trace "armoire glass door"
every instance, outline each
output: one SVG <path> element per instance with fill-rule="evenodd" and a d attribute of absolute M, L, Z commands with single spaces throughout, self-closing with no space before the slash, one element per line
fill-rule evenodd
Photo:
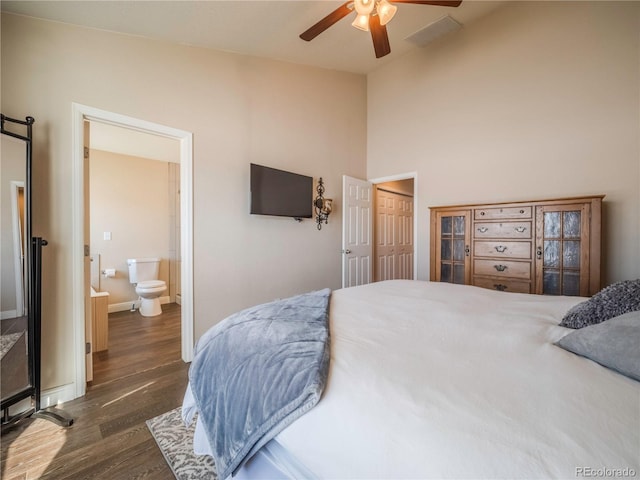
<path fill-rule="evenodd" d="M 436 256 L 437 260 L 436 271 L 436 277 L 437 281 L 460 284 L 468 284 L 470 279 L 469 245 L 470 231 L 470 211 L 453 211 L 444 213 L 438 213 L 437 224 L 439 238 L 436 244 Z"/>
<path fill-rule="evenodd" d="M 588 262 L 589 242 L 588 228 L 589 204 L 576 204 L 557 206 L 542 206 L 537 208 L 536 261 L 536 293 L 555 295 L 588 296 L 589 282 Z"/>

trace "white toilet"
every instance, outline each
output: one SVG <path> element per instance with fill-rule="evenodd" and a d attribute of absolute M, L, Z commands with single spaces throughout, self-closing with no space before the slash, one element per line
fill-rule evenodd
<path fill-rule="evenodd" d="M 136 285 L 135 291 L 140 296 L 141 300 L 139 311 L 142 316 L 150 317 L 162 314 L 160 303 L 160 297 L 167 287 L 164 281 L 158 279 L 160 258 L 137 258 L 137 259 L 127 259 L 130 283 Z"/>

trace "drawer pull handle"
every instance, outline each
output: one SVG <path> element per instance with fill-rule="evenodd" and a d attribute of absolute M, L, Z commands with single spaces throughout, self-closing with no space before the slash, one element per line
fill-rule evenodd
<path fill-rule="evenodd" d="M 515 227 L 515 230 L 519 233 L 523 233 L 526 229 L 526 227 L 520 226 L 519 227 Z"/>
<path fill-rule="evenodd" d="M 486 233 L 488 230 L 488 228 L 486 227 L 480 227 L 476 230 L 478 230 L 478 232 L 482 233 Z"/>
<path fill-rule="evenodd" d="M 485 212 L 483 211 L 479 213 L 481 214 L 479 215 L 484 216 L 485 214 Z"/>
<path fill-rule="evenodd" d="M 525 211 L 521 209 L 519 212 L 520 214 L 524 214 L 525 212 Z"/>
<path fill-rule="evenodd" d="M 504 291 L 508 288 L 507 285 L 499 284 L 493 284 L 494 288 L 499 291 Z"/>
<path fill-rule="evenodd" d="M 508 267 L 505 265 L 497 264 L 499 265 L 494 265 L 494 267 L 497 271 L 502 272 L 504 272 Z"/>
<path fill-rule="evenodd" d="M 495 250 L 500 253 L 504 253 L 507 249 L 507 246 L 499 245 L 497 246 L 495 246 Z"/>

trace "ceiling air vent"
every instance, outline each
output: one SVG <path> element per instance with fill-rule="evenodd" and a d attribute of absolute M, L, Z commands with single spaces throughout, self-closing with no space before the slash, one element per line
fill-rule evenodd
<path fill-rule="evenodd" d="M 451 32 L 458 30 L 463 26 L 455 20 L 450 15 L 446 15 L 431 23 L 425 27 L 411 35 L 405 38 L 405 40 L 418 46 L 422 47 Z"/>

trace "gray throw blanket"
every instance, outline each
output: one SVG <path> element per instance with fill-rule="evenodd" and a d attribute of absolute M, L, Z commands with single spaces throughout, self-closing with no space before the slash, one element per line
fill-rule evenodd
<path fill-rule="evenodd" d="M 230 316 L 206 332 L 198 342 L 189 374 L 191 389 L 210 444 L 219 478 L 226 479 L 259 449 L 286 427 L 317 404 L 324 389 L 328 373 L 330 355 L 328 317 L 330 290 L 325 289 L 249 308 Z"/>

